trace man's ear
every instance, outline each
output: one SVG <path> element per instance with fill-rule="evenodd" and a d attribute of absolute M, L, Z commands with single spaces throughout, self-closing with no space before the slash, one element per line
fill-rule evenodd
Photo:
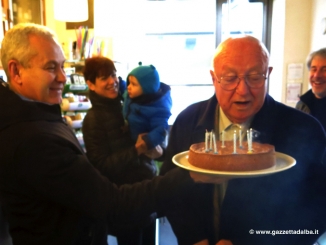
<path fill-rule="evenodd" d="M 215 84 L 216 78 L 215 74 L 213 70 L 210 70 L 210 72 L 212 80 L 213 86 Z"/>
<path fill-rule="evenodd" d="M 10 77 L 10 81 L 13 83 L 22 84 L 22 82 L 20 76 L 20 64 L 15 60 L 10 60 L 8 63 L 8 72 Z"/>

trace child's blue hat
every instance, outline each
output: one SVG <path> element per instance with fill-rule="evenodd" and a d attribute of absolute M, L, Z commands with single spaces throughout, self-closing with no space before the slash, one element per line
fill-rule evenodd
<path fill-rule="evenodd" d="M 148 94 L 155 93 L 159 90 L 160 86 L 160 82 L 159 75 L 156 69 L 153 65 L 146 66 L 142 66 L 142 62 L 139 62 L 139 66 L 131 71 L 127 78 L 127 82 L 130 75 L 136 77 L 139 83 L 142 88 L 144 94 Z"/>

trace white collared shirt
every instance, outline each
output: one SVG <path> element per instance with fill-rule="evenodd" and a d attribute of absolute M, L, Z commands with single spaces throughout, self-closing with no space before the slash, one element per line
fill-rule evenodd
<path fill-rule="evenodd" d="M 237 137 L 238 139 L 238 134 L 240 127 L 242 132 L 241 136 L 243 140 L 245 140 L 247 135 L 246 133 L 250 126 L 250 125 L 253 118 L 252 116 L 250 119 L 243 123 L 239 124 L 233 124 L 227 117 L 223 111 L 221 107 L 219 107 L 219 126 L 220 138 L 219 138 L 221 141 L 221 135 L 224 130 L 225 132 L 225 140 L 232 140 L 234 131 L 235 129 L 237 132 Z"/>

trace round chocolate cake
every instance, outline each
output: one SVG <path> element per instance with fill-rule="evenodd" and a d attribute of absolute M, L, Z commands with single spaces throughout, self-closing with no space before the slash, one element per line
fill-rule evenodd
<path fill-rule="evenodd" d="M 222 142 L 217 140 L 216 145 L 217 153 L 214 152 L 214 149 L 206 152 L 205 142 L 203 142 L 191 145 L 190 148 L 188 158 L 189 163 L 194 166 L 197 167 L 210 170 L 223 171 L 251 171 L 265 169 L 272 167 L 276 164 L 275 150 L 274 146 L 267 144 L 263 144 L 252 142 L 252 151 L 248 153 L 248 146 L 247 142 L 243 142 L 243 146 L 241 147 L 237 146 L 235 154 L 234 151 L 234 145 L 233 141 L 225 141 L 224 143 L 225 147 L 222 147 Z"/>

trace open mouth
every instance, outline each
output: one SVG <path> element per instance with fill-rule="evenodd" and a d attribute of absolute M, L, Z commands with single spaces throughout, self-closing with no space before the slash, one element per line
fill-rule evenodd
<path fill-rule="evenodd" d="M 251 102 L 246 101 L 242 102 L 237 101 L 239 102 L 235 102 L 236 104 L 241 105 L 246 105 L 250 103 Z"/>

